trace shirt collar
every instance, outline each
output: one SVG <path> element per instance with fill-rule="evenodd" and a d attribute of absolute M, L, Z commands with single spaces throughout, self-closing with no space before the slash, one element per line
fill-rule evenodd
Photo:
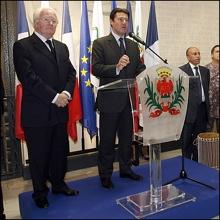
<path fill-rule="evenodd" d="M 119 38 L 123 38 L 124 40 L 124 36 L 122 37 L 113 32 L 113 31 L 112 29 L 112 34 L 116 40 L 118 42 L 119 42 Z"/>
<path fill-rule="evenodd" d="M 46 40 L 51 40 L 52 42 L 52 38 L 48 39 L 43 36 L 37 32 L 36 31 L 34 32 L 45 44 Z"/>
<path fill-rule="evenodd" d="M 196 65 L 192 64 L 189 62 L 190 67 L 193 69 L 196 67 L 200 68 L 199 67 L 199 65 Z"/>

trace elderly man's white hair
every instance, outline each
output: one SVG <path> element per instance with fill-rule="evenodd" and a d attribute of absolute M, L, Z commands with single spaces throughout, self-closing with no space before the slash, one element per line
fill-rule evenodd
<path fill-rule="evenodd" d="M 35 27 L 36 22 L 39 20 L 40 16 L 43 11 L 51 11 L 56 17 L 57 21 L 58 21 L 57 17 L 57 13 L 56 10 L 51 7 L 44 6 L 44 7 L 37 8 L 34 13 L 33 16 L 33 23 Z"/>

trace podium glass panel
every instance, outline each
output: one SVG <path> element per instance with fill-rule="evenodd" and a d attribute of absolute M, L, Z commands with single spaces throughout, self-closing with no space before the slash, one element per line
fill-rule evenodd
<path fill-rule="evenodd" d="M 132 132 L 134 133 L 133 140 L 136 141 L 138 141 L 135 139 L 142 139 L 142 132 L 141 130 L 137 131 L 135 124 L 137 123 L 135 119 L 135 117 L 137 117 L 139 113 L 139 109 L 138 111 L 139 105 L 139 101 L 137 84 L 136 79 L 120 79 L 98 87 L 97 91 L 100 91 L 115 90 L 115 92 L 121 92 L 121 89 L 126 89 L 128 90 L 131 106 L 132 111 L 133 127 L 134 131 Z"/>
<path fill-rule="evenodd" d="M 98 86 L 98 91 L 101 90 L 119 89 L 124 89 L 134 87 L 136 83 L 136 79 L 119 79 L 121 80 L 117 80 L 113 82 L 103 85 L 99 87 Z"/>

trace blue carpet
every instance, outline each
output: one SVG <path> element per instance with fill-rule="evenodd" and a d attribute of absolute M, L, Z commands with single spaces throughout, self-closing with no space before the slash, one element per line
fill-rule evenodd
<path fill-rule="evenodd" d="M 116 199 L 129 195 L 149 190 L 149 165 L 144 165 L 132 168 L 134 171 L 144 176 L 144 180 L 139 182 L 134 181 L 127 179 L 119 178 L 118 172 L 114 172 L 112 179 L 115 187 L 112 191 L 101 187 L 99 177 L 92 177 L 81 180 L 69 182 L 68 185 L 79 190 L 81 195 L 74 197 L 67 197 L 63 195 L 55 195 L 49 193 L 48 198 L 50 205 L 48 209 L 40 209 L 36 207 L 31 196 L 33 192 L 27 192 L 19 194 L 19 202 L 21 217 L 24 219 L 131 219 L 134 217 L 120 206 L 116 204 Z M 190 160 L 185 159 L 185 169 L 189 177 L 217 188 L 213 190 L 189 180 L 179 180 L 173 183 L 178 188 L 196 197 L 196 202 L 190 202 L 148 217 L 151 219 L 193 219 L 209 219 L 219 215 L 219 172 L 216 170 Z M 181 157 L 177 157 L 162 161 L 162 180 L 164 183 L 177 177 L 178 177 L 181 169 Z"/>

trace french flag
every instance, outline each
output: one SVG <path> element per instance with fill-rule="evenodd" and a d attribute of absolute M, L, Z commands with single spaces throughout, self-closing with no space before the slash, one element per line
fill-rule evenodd
<path fill-rule="evenodd" d="M 15 137 L 21 140 L 25 140 L 23 128 L 21 126 L 21 111 L 22 93 L 23 93 L 22 86 L 18 80 L 16 76 L 15 77 L 15 86 L 16 90 L 15 99 L 16 102 L 15 107 Z M 19 40 L 25 38 L 29 36 L 29 31 L 25 8 L 24 1 L 17 1 L 17 39 Z"/>
<path fill-rule="evenodd" d="M 148 22 L 147 34 L 146 39 L 146 46 L 147 46 L 152 49 L 155 53 L 159 54 L 159 43 L 157 25 L 156 15 L 155 6 L 155 2 L 153 1 L 151 1 L 149 17 Z M 159 64 L 160 61 L 159 58 L 148 49 L 145 46 L 144 61 L 146 68 L 149 68 L 155 65 Z"/>
<path fill-rule="evenodd" d="M 80 96 L 79 90 L 78 79 L 76 78 L 75 86 L 73 91 L 72 98 L 68 105 L 69 113 L 69 118 L 67 126 L 68 132 L 69 135 L 74 142 L 78 141 L 77 140 L 77 129 L 76 124 L 82 117 L 81 105 Z M 70 56 L 70 60 L 75 69 L 77 69 L 76 66 L 76 61 L 75 56 L 73 43 L 72 28 L 71 23 L 69 10 L 68 1 L 63 1 L 63 9 L 62 30 L 62 42 L 66 44 L 68 48 Z"/>

